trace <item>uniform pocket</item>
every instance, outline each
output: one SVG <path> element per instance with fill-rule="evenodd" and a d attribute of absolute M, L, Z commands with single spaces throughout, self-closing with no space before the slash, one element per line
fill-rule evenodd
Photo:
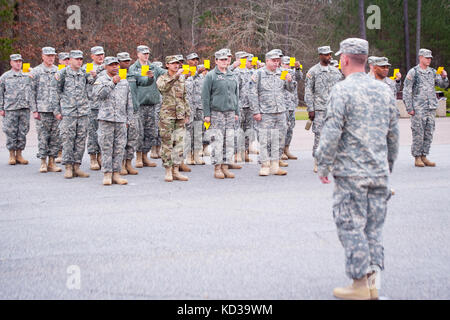
<path fill-rule="evenodd" d="M 347 194 L 342 196 L 340 200 L 333 205 L 333 215 L 335 223 L 338 229 L 350 230 L 354 228 L 354 224 L 352 214 L 355 208 L 354 208 L 352 196 L 351 194 Z"/>

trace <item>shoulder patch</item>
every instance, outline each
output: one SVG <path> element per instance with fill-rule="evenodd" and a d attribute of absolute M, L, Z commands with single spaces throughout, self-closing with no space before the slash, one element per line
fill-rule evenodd
<path fill-rule="evenodd" d="M 312 78 L 312 75 L 308 72 L 306 75 L 307 78 Z"/>
<path fill-rule="evenodd" d="M 57 73 L 55 73 L 55 78 L 58 82 L 60 79 L 60 75 L 57 71 Z"/>
<path fill-rule="evenodd" d="M 411 75 L 408 74 L 406 78 L 411 81 L 412 81 L 412 79 Z"/>
<path fill-rule="evenodd" d="M 250 77 L 253 82 L 256 82 L 257 80 L 256 73 L 254 74 Z"/>

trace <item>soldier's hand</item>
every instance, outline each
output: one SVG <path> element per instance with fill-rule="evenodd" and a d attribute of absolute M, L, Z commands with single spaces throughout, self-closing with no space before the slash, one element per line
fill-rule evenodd
<path fill-rule="evenodd" d="M 315 117 L 315 113 L 313 110 L 312 112 L 308 112 L 309 119 L 312 121 L 313 121 Z"/>
<path fill-rule="evenodd" d="M 235 121 L 238 121 L 239 120 L 239 116 L 237 115 L 235 115 Z"/>
<path fill-rule="evenodd" d="M 62 120 L 62 118 L 63 118 L 61 114 L 57 114 L 59 115 L 55 115 L 55 118 L 58 120 Z"/>
<path fill-rule="evenodd" d="M 255 121 L 261 121 L 262 119 L 262 115 L 260 114 L 254 114 L 253 117 Z"/>
<path fill-rule="evenodd" d="M 177 78 L 181 76 L 184 70 L 181 68 L 177 71 L 177 72 L 175 76 L 177 77 Z"/>
<path fill-rule="evenodd" d="M 189 121 L 189 117 L 187 117 L 184 119 L 184 123 L 187 124 Z"/>
<path fill-rule="evenodd" d="M 299 61 L 295 61 L 295 68 L 300 68 L 301 65 Z"/>
<path fill-rule="evenodd" d="M 204 121 L 207 123 L 210 123 L 211 118 L 209 117 L 204 117 Z"/>
<path fill-rule="evenodd" d="M 447 72 L 444 70 L 442 70 L 441 76 L 444 80 L 447 76 Z"/>
<path fill-rule="evenodd" d="M 5 111 L 3 110 L 1 111 L 0 112 L 0 116 L 4 117 L 5 115 Z"/>
<path fill-rule="evenodd" d="M 240 64 L 240 60 L 236 60 L 233 64 L 232 67 L 234 68 L 238 68 L 236 67 L 240 66 L 241 62 Z"/>
<path fill-rule="evenodd" d="M 154 76 L 153 72 L 150 70 L 146 72 L 148 73 L 146 74 L 149 78 L 153 78 Z"/>
<path fill-rule="evenodd" d="M 121 79 L 119 75 L 115 75 L 112 80 L 113 80 L 114 84 L 116 84 L 121 81 Z"/>
<path fill-rule="evenodd" d="M 328 184 L 332 182 L 327 178 L 329 177 L 319 177 L 320 181 L 324 184 Z"/>
<path fill-rule="evenodd" d="M 293 81 L 292 80 L 292 78 L 291 74 L 288 73 L 286 76 L 286 80 L 289 82 Z"/>
<path fill-rule="evenodd" d="M 33 115 L 34 119 L 39 120 L 41 120 L 39 113 L 40 112 L 33 112 Z"/>
<path fill-rule="evenodd" d="M 396 80 L 401 80 L 402 76 L 400 72 L 396 73 L 395 77 L 396 75 Z"/>
<path fill-rule="evenodd" d="M 205 71 L 207 70 L 203 67 L 201 67 L 197 69 L 197 73 L 200 74 L 204 72 Z"/>
<path fill-rule="evenodd" d="M 95 70 L 91 70 L 90 73 L 90 75 L 94 77 L 94 79 L 97 75 L 97 72 Z"/>
<path fill-rule="evenodd" d="M 415 111 L 414 110 L 410 112 L 408 112 L 409 115 L 414 116 L 415 115 Z"/>

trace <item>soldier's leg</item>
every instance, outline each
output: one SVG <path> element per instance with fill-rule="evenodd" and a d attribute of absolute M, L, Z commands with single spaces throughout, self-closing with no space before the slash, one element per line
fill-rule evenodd
<path fill-rule="evenodd" d="M 324 117 L 324 112 L 320 111 L 316 111 L 312 127 L 312 131 L 314 134 L 313 156 L 315 159 L 316 157 L 316 152 L 319 144 L 320 136 L 321 131 L 323 127 L 324 121 L 325 115 Z"/>
<path fill-rule="evenodd" d="M 35 123 L 38 139 L 38 148 L 37 159 L 46 159 L 47 156 L 49 156 L 49 152 L 50 138 L 52 125 L 51 120 L 47 117 L 47 113 L 39 113 L 40 117 L 40 120 L 35 119 Z M 50 114 L 52 117 L 53 115 L 51 112 Z"/>
<path fill-rule="evenodd" d="M 23 109 L 19 110 L 19 118 L 18 122 L 19 126 L 18 128 L 17 143 L 17 149 L 15 150 L 24 150 L 26 145 L 26 135 L 28 134 L 30 127 L 30 110 L 28 109 Z"/>
<path fill-rule="evenodd" d="M 75 141 L 76 137 L 77 121 L 77 117 L 64 116 L 60 123 L 60 134 L 62 138 L 62 164 L 65 165 L 67 164 L 70 165 L 74 164 L 75 158 L 74 160 Z"/>
<path fill-rule="evenodd" d="M 140 107 L 138 112 L 137 115 L 137 120 L 136 122 L 138 134 L 138 139 L 136 149 L 137 152 L 142 152 L 143 143 L 144 133 L 143 121 L 144 115 L 144 110 Z"/>
<path fill-rule="evenodd" d="M 184 139 L 186 135 L 185 130 L 185 128 L 184 119 L 178 119 L 180 120 L 175 120 L 174 126 L 174 130 L 172 134 L 173 136 L 173 142 L 172 159 L 173 165 L 178 166 L 181 164 L 184 158 L 183 153 L 185 143 Z"/>
<path fill-rule="evenodd" d="M 203 110 L 198 108 L 195 112 L 193 128 L 193 141 L 192 146 L 194 151 L 198 151 L 201 152 L 203 148 L 203 138 L 204 128 L 205 130 L 203 123 Z"/>
<path fill-rule="evenodd" d="M 276 116 L 275 123 L 275 127 L 278 131 L 278 153 L 276 154 L 277 158 L 277 160 L 280 160 L 284 151 L 285 143 L 286 139 L 287 125 L 287 120 L 286 113 L 281 113 Z M 275 151 L 276 153 L 277 149 L 274 149 L 274 153 Z"/>
<path fill-rule="evenodd" d="M 193 133 L 194 121 L 192 121 L 188 123 L 187 122 L 186 126 L 184 144 L 184 157 L 188 159 L 188 163 L 186 164 L 193 164 L 192 161 L 191 153 L 193 152 L 193 143 L 194 145 Z"/>
<path fill-rule="evenodd" d="M 422 113 L 416 113 L 415 115 L 411 117 L 412 142 L 411 151 L 413 157 L 419 157 L 423 155 L 424 132 L 424 118 Z"/>
<path fill-rule="evenodd" d="M 158 126 L 160 119 L 160 112 L 162 105 L 162 103 L 159 103 L 155 108 L 155 127 L 156 134 L 155 145 L 158 147 L 162 146 L 161 145 L 161 137 L 159 131 L 159 126 Z"/>
<path fill-rule="evenodd" d="M 333 206 L 333 215 L 336 226 L 339 239 L 345 249 L 346 271 L 347 276 L 353 279 L 361 279 L 366 275 L 370 262 L 370 258 L 369 243 L 364 230 L 367 224 L 368 192 L 368 184 L 366 178 L 350 177 L 335 177 L 335 185 L 333 197 L 334 201 Z"/>
<path fill-rule="evenodd" d="M 151 150 L 153 133 L 152 111 L 153 106 L 147 105 L 146 105 L 141 106 L 141 107 L 143 111 L 143 129 L 144 133 L 143 138 L 142 152 L 146 154 Z"/>
<path fill-rule="evenodd" d="M 88 154 L 96 154 L 100 153 L 100 148 L 98 142 L 98 119 L 97 121 L 99 110 L 97 109 L 91 109 L 90 111 L 88 129 L 88 139 L 87 146 Z"/>
<path fill-rule="evenodd" d="M 270 126 L 269 115 L 265 114 L 261 114 L 262 118 L 260 121 L 257 121 L 257 128 L 258 138 L 260 146 L 259 161 L 260 163 L 264 163 L 268 161 L 270 161 L 269 146 L 270 130 Z"/>
<path fill-rule="evenodd" d="M 114 123 L 105 121 L 99 120 L 98 125 L 99 123 L 99 135 L 98 137 L 101 150 L 102 158 L 102 167 L 101 169 L 103 173 L 109 172 L 113 172 L 113 160 L 114 138 Z"/>
<path fill-rule="evenodd" d="M 430 150 L 433 138 L 433 136 L 435 128 L 435 117 L 436 111 L 434 110 L 428 110 L 426 114 L 424 121 L 424 133 L 423 146 L 422 155 L 426 156 L 427 155 L 428 155 Z"/>
<path fill-rule="evenodd" d="M 78 164 L 82 164 L 82 159 L 85 151 L 87 134 L 88 130 L 89 123 L 89 119 L 88 116 L 80 116 L 82 117 L 77 117 L 77 122 L 75 139 L 74 148 L 74 163 Z"/>
<path fill-rule="evenodd" d="M 287 114 L 287 130 L 286 137 L 285 146 L 290 146 L 292 140 L 294 127 L 295 127 L 295 110 L 289 110 Z"/>
<path fill-rule="evenodd" d="M 173 143 L 173 133 L 175 126 L 175 119 L 166 119 L 162 117 L 159 122 L 159 127 L 161 139 L 161 155 L 162 163 L 164 167 L 172 167 L 173 165 L 172 157 Z"/>
<path fill-rule="evenodd" d="M 137 149 L 138 142 L 139 138 L 139 125 L 138 121 L 139 121 L 138 117 L 135 113 L 132 120 L 127 129 L 127 140 L 125 150 L 125 159 L 128 160 L 132 160 L 133 158 L 134 153 Z"/>
<path fill-rule="evenodd" d="M 235 138 L 236 134 L 236 125 L 237 121 L 235 119 L 235 115 L 234 111 L 228 111 L 224 113 L 224 138 L 225 136 L 223 147 L 223 164 L 231 165 L 233 162 L 233 155 L 236 150 L 235 144 L 236 140 Z"/>
<path fill-rule="evenodd" d="M 16 150 L 17 148 L 18 123 L 19 121 L 19 114 L 18 112 L 13 110 L 14 111 L 5 111 L 5 115 L 3 119 L 3 132 L 5 133 L 6 137 L 6 146 L 8 150 Z"/>
<path fill-rule="evenodd" d="M 49 138 L 48 151 L 48 155 L 51 157 L 56 158 L 60 149 L 60 138 L 59 127 L 59 122 L 56 118 L 55 120 L 53 113 L 48 113 L 47 115 L 46 113 L 47 120 L 49 124 Z"/>
<path fill-rule="evenodd" d="M 124 158 L 124 152 L 127 139 L 127 129 L 125 123 L 113 123 L 114 129 L 113 141 L 112 160 L 112 168 L 113 172 L 120 172 L 122 167 L 122 162 Z"/>
<path fill-rule="evenodd" d="M 224 150 L 223 145 L 224 147 L 225 131 L 225 118 L 223 112 L 211 111 L 211 125 L 209 130 L 210 132 L 211 140 L 210 144 L 212 149 L 211 154 L 211 164 L 216 165 L 222 164 L 225 155 L 223 154 Z"/>

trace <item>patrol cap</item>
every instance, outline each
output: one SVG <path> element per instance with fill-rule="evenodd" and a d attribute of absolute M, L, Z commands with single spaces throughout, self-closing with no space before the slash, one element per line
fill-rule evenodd
<path fill-rule="evenodd" d="M 155 61 L 153 62 L 152 63 L 152 64 L 161 68 L 163 67 L 163 63 L 159 61 Z"/>
<path fill-rule="evenodd" d="M 226 52 L 227 56 L 228 58 L 228 56 L 232 56 L 231 50 L 228 48 L 224 48 L 220 50 L 224 50 Z"/>
<path fill-rule="evenodd" d="M 426 58 L 433 58 L 432 53 L 432 51 L 431 50 L 422 48 L 422 49 L 419 50 L 419 56 L 422 56 Z"/>
<path fill-rule="evenodd" d="M 69 57 L 72 58 L 83 58 L 83 52 L 79 50 L 71 50 L 70 53 Z"/>
<path fill-rule="evenodd" d="M 284 64 L 290 64 L 290 57 L 288 56 L 283 56 L 281 59 L 281 63 Z"/>
<path fill-rule="evenodd" d="M 368 64 L 370 65 L 374 65 L 374 64 L 378 58 L 379 57 L 374 56 L 370 56 L 369 58 L 368 56 Z"/>
<path fill-rule="evenodd" d="M 185 60 L 182 54 L 177 54 L 179 55 L 175 55 L 178 60 L 178 61 L 182 62 L 185 61 Z"/>
<path fill-rule="evenodd" d="M 318 54 L 322 54 L 326 55 L 334 52 L 330 49 L 330 46 L 322 46 L 318 48 Z"/>
<path fill-rule="evenodd" d="M 99 46 L 96 46 L 91 48 L 91 54 L 96 55 L 106 54 L 105 53 L 103 47 Z"/>
<path fill-rule="evenodd" d="M 180 62 L 179 57 L 179 55 L 172 55 L 170 56 L 166 56 L 165 61 L 166 64 L 172 64 L 170 63 Z"/>
<path fill-rule="evenodd" d="M 265 59 L 276 59 L 281 57 L 283 55 L 279 53 L 281 52 L 280 51 L 279 49 L 275 49 L 270 51 L 265 54 Z"/>
<path fill-rule="evenodd" d="M 222 49 L 216 52 L 215 53 L 215 59 L 226 59 L 228 58 L 228 54 L 226 50 L 225 52 L 225 49 Z"/>
<path fill-rule="evenodd" d="M 131 58 L 128 52 L 121 52 L 117 54 L 117 59 L 120 61 L 131 61 Z"/>
<path fill-rule="evenodd" d="M 198 59 L 199 59 L 199 55 L 198 57 L 197 53 L 190 53 L 192 54 L 188 54 L 186 57 L 187 60 Z"/>
<path fill-rule="evenodd" d="M 105 65 L 109 65 L 115 63 L 119 63 L 119 59 L 118 61 L 117 57 L 109 56 L 104 59 L 104 63 Z"/>
<path fill-rule="evenodd" d="M 137 48 L 137 52 L 145 54 L 148 53 L 150 54 L 150 50 L 148 46 L 143 45 L 139 45 Z"/>
<path fill-rule="evenodd" d="M 243 56 L 241 56 L 247 52 L 243 51 L 237 51 L 239 52 L 235 52 L 235 57 L 237 60 L 243 58 Z"/>
<path fill-rule="evenodd" d="M 389 62 L 387 57 L 378 57 L 375 61 L 374 65 L 377 66 L 391 66 L 391 64 Z"/>
<path fill-rule="evenodd" d="M 197 69 L 204 68 L 204 64 L 199 64 L 197 67 Z"/>
<path fill-rule="evenodd" d="M 339 63 L 337 60 L 333 59 L 330 61 L 330 65 L 334 66 L 332 67 L 336 67 L 340 64 Z"/>
<path fill-rule="evenodd" d="M 64 60 L 69 59 L 69 53 L 67 52 L 62 52 L 58 53 L 58 59 L 60 60 Z"/>
<path fill-rule="evenodd" d="M 21 55 L 19 54 L 14 54 L 10 55 L 10 60 L 15 61 L 19 60 L 23 60 Z"/>
<path fill-rule="evenodd" d="M 47 55 L 56 55 L 56 53 L 55 48 L 51 47 L 43 47 L 42 50 L 42 54 Z"/>
<path fill-rule="evenodd" d="M 367 55 L 369 50 L 369 46 L 368 41 L 358 38 L 348 38 L 340 42 L 340 49 L 335 55 L 339 55 L 343 53 L 346 54 L 363 55 Z"/>
<path fill-rule="evenodd" d="M 253 54 L 249 53 L 248 52 L 247 61 L 252 61 L 252 60 L 254 56 Z"/>

